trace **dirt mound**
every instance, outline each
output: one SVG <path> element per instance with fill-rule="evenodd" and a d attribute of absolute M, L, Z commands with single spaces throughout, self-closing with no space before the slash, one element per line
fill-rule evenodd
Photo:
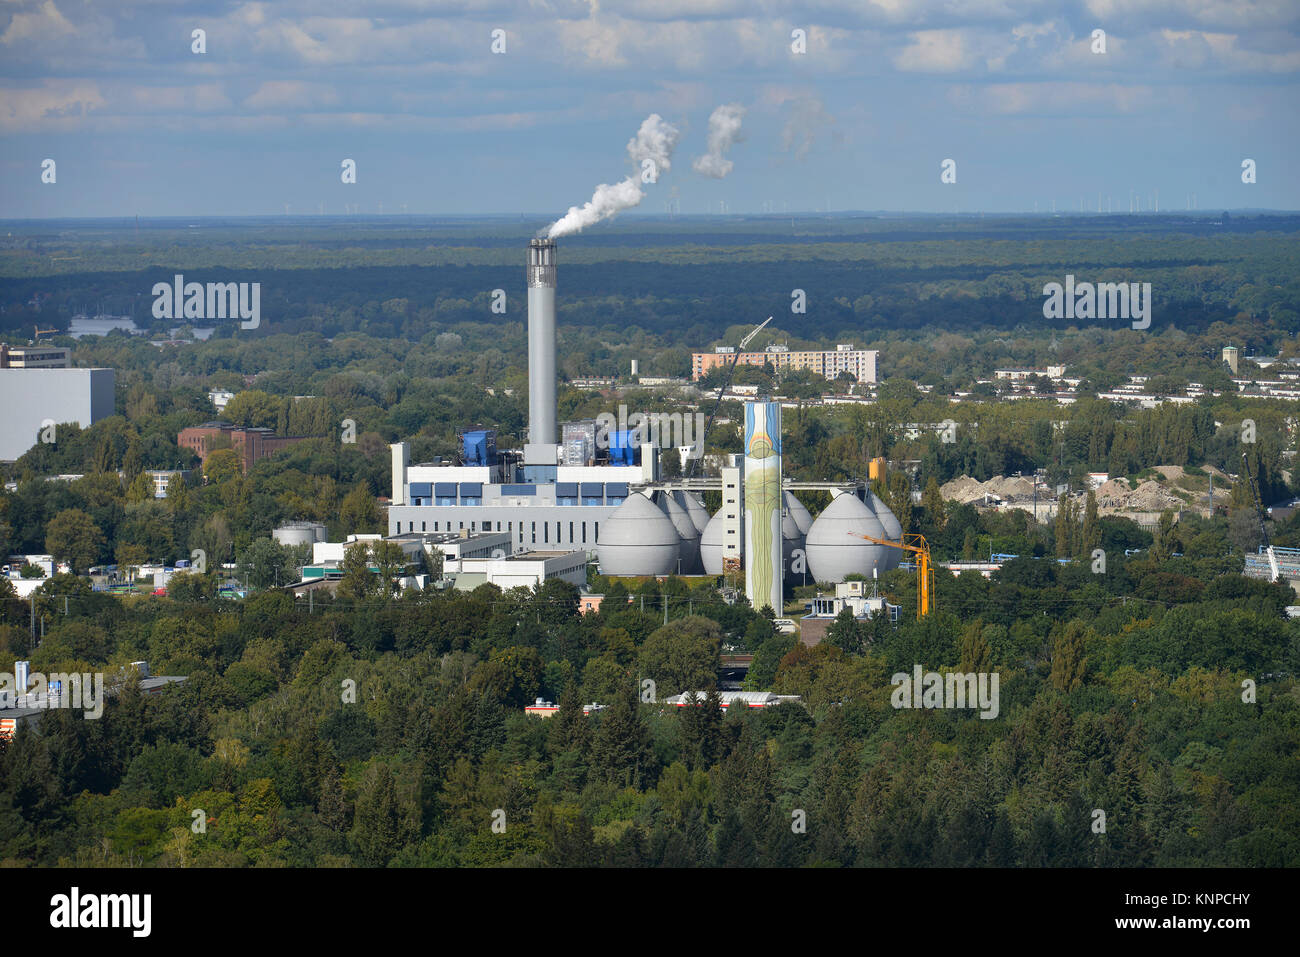
<path fill-rule="evenodd" d="M 995 496 L 1005 501 L 1023 498 L 1032 498 L 1034 491 L 1032 482 L 1025 478 L 996 476 L 985 482 L 979 482 L 968 476 L 962 476 L 943 485 L 940 489 L 941 495 L 947 500 L 965 503 L 983 503 L 986 494 Z"/>
<path fill-rule="evenodd" d="M 1127 502 L 1132 492 L 1125 478 L 1110 479 L 1101 485 L 1096 491 L 1096 500 L 1099 507 L 1121 508 L 1127 507 Z"/>
<path fill-rule="evenodd" d="M 969 476 L 962 476 L 942 485 L 939 491 L 945 500 L 967 503 L 983 499 L 983 485 Z"/>
<path fill-rule="evenodd" d="M 1141 483 L 1136 489 L 1129 493 L 1126 508 L 1135 511 L 1159 511 L 1169 508 L 1177 509 L 1183 504 L 1182 500 L 1168 491 L 1158 482 L 1149 480 Z"/>

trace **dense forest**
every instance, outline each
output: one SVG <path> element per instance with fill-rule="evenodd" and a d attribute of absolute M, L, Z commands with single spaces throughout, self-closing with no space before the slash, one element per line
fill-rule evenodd
<path fill-rule="evenodd" d="M 614 582 L 599 613 L 579 615 L 574 588 L 555 581 L 534 592 L 412 593 L 306 604 L 274 590 L 239 603 L 208 599 L 202 588 L 177 587 L 169 599 L 122 599 L 94 594 L 70 575 L 46 585 L 40 610 L 54 621 L 29 659 L 44 672 L 106 670 L 145 658 L 155 673 L 190 675 L 187 682 L 150 697 L 125 684 L 97 722 L 57 709 L 0 753 L 0 857 L 7 863 L 141 866 L 619 865 L 1294 866 L 1299 863 L 1300 708 L 1291 683 L 1266 677 L 1300 665 L 1300 628 L 1282 615 L 1290 589 L 1244 579 L 1217 559 L 1116 562 L 1108 576 L 1025 558 L 1007 565 L 994 579 L 940 574 L 939 612 L 922 622 L 836 622 L 827 641 L 810 650 L 775 632 L 769 618 L 675 579 L 645 583 L 631 594 Z M 976 712 L 894 710 L 889 677 L 916 665 L 1001 673 L 1000 719 L 983 721 Z M 722 649 L 754 651 L 750 684 L 803 698 L 762 712 L 642 703 L 639 681 L 652 677 L 659 695 L 711 689 Z M 3 600 L 7 655 L 27 654 L 26 604 Z M 561 702 L 549 721 L 522 713 L 536 695 Z M 595 701 L 608 707 L 585 717 L 581 705 Z"/>

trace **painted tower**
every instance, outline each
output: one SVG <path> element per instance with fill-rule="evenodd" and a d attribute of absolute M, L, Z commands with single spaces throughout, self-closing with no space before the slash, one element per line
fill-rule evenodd
<path fill-rule="evenodd" d="M 745 403 L 744 466 L 744 485 L 745 525 L 744 542 L 747 597 L 755 610 L 769 604 L 779 618 L 783 609 L 782 519 L 781 422 L 781 406 L 775 401 L 758 401 Z"/>

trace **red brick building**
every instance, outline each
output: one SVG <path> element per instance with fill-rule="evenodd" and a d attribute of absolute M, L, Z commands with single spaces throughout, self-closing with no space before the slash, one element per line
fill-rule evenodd
<path fill-rule="evenodd" d="M 283 449 L 302 441 L 304 437 L 276 436 L 272 430 L 265 428 L 246 428 L 219 421 L 182 429 L 177 438 L 178 447 L 193 449 L 204 462 L 209 452 L 224 446 L 224 442 L 218 445 L 218 436 L 229 436 L 230 447 L 240 459 L 245 475 L 255 463 Z"/>

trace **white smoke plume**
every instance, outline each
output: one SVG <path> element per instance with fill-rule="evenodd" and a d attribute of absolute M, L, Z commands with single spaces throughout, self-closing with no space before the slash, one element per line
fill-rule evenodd
<path fill-rule="evenodd" d="M 546 237 L 553 239 L 572 234 L 625 210 L 639 205 L 644 197 L 641 182 L 655 182 L 661 174 L 671 169 L 671 158 L 680 134 L 679 130 L 656 114 L 652 114 L 643 121 L 637 133 L 627 144 L 628 155 L 637 166 L 637 171 L 620 182 L 613 184 L 600 184 L 589 201 L 581 207 L 572 206 L 567 213 L 548 228 Z"/>
<path fill-rule="evenodd" d="M 744 107 L 737 103 L 719 105 L 709 117 L 708 149 L 706 154 L 695 159 L 692 166 L 695 171 L 709 177 L 720 179 L 726 176 L 734 167 L 734 163 L 725 157 L 726 152 L 743 138 L 741 130 L 742 120 L 746 111 Z"/>
<path fill-rule="evenodd" d="M 627 144 L 627 152 L 638 168 L 644 167 L 644 161 L 649 159 L 656 165 L 660 173 L 668 171 L 671 167 L 671 158 L 680 135 L 678 128 L 665 121 L 657 113 L 649 115 L 643 122 L 637 133 Z"/>

